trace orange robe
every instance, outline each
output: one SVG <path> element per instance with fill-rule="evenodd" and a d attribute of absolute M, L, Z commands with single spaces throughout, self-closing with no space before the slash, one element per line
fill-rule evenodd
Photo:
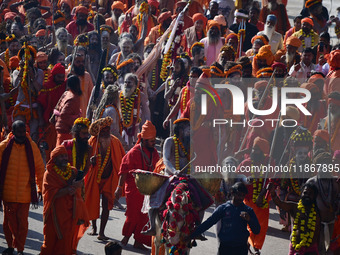
<path fill-rule="evenodd" d="M 56 195 L 59 190 L 69 185 L 68 183 L 57 174 L 53 168 L 52 164 L 48 164 L 44 175 L 43 186 L 43 194 L 44 208 L 43 212 L 44 228 L 44 241 L 41 250 L 41 255 L 47 254 L 45 255 L 53 254 L 57 255 L 62 254 L 72 254 L 72 238 L 77 227 L 77 224 L 79 220 L 85 221 L 85 225 L 89 226 L 88 217 L 84 201 L 81 196 L 81 189 L 78 189 L 74 196 L 68 195 L 56 198 Z M 75 175 L 76 170 L 74 167 L 73 178 Z"/>
<path fill-rule="evenodd" d="M 336 70 L 334 70 L 330 71 L 326 77 L 325 85 L 324 86 L 324 93 L 325 95 L 329 95 L 332 92 L 336 91 L 340 92 L 340 84 L 338 79 L 340 78 L 340 69 Z"/>
<path fill-rule="evenodd" d="M 99 218 L 100 212 L 100 194 L 103 194 L 108 200 L 108 209 L 111 210 L 113 209 L 113 204 L 115 197 L 114 193 L 118 184 L 118 175 L 121 162 L 125 154 L 124 150 L 119 139 L 112 135 L 111 136 L 111 145 L 111 159 L 113 168 L 110 177 L 106 179 L 102 179 L 100 183 L 97 182 L 97 178 L 99 169 L 98 164 L 98 159 L 95 167 L 91 166 L 88 173 L 85 178 L 85 201 L 88 212 L 89 217 L 90 221 Z M 96 148 L 97 137 L 90 137 L 89 144 L 92 148 Z M 102 160 L 104 160 L 105 155 L 102 155 Z M 99 147 L 96 153 L 98 154 Z"/>

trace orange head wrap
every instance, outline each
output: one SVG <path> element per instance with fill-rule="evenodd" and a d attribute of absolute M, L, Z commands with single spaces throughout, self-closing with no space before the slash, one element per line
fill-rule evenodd
<path fill-rule="evenodd" d="M 315 5 L 316 4 L 318 4 L 322 2 L 322 0 L 307 0 L 305 3 L 305 7 L 308 8 L 309 8 Z"/>
<path fill-rule="evenodd" d="M 45 31 L 46 33 L 45 29 L 41 29 L 37 31 L 35 35 L 36 37 L 40 37 L 45 36 Z"/>
<path fill-rule="evenodd" d="M 204 15 L 200 13 L 195 13 L 197 14 L 194 14 L 192 18 L 194 23 L 198 20 L 202 20 L 204 24 L 204 28 L 205 27 L 207 23 L 207 19 Z"/>
<path fill-rule="evenodd" d="M 120 1 L 114 1 L 112 5 L 111 4 L 111 9 L 113 10 L 115 9 L 119 9 L 124 12 L 125 10 L 125 5 Z"/>
<path fill-rule="evenodd" d="M 314 23 L 312 19 L 310 18 L 305 18 L 301 20 L 301 24 L 306 23 L 304 22 L 309 23 L 313 28 L 314 24 Z"/>
<path fill-rule="evenodd" d="M 19 60 L 18 56 L 14 56 L 10 58 L 9 62 L 9 66 L 11 70 L 15 69 L 19 67 Z"/>
<path fill-rule="evenodd" d="M 238 73 L 242 76 L 242 65 L 238 64 L 234 66 L 224 72 L 226 77 L 228 77 L 232 74 L 237 72 Z"/>
<path fill-rule="evenodd" d="M 319 137 L 328 143 L 329 141 L 329 134 L 327 130 L 323 130 L 319 129 L 320 130 L 316 130 L 313 135 L 314 138 L 314 140 L 317 135 Z"/>
<path fill-rule="evenodd" d="M 251 43 L 254 44 L 254 43 L 257 39 L 261 40 L 264 44 L 264 45 L 268 45 L 269 42 L 268 41 L 264 36 L 260 35 L 258 35 L 254 36 L 251 40 Z"/>
<path fill-rule="evenodd" d="M 154 125 L 153 125 L 151 121 L 148 120 L 143 124 L 141 133 L 138 134 L 138 139 L 137 143 L 139 143 L 141 139 L 154 139 L 156 136 L 156 129 Z"/>
<path fill-rule="evenodd" d="M 325 79 L 323 75 L 319 73 L 314 73 L 316 74 L 312 74 L 308 80 L 308 82 L 313 83 L 315 83 L 315 81 L 320 80 L 324 81 L 324 79 Z"/>
<path fill-rule="evenodd" d="M 275 59 L 275 58 L 272 52 L 271 51 L 271 46 L 269 45 L 263 45 L 259 50 L 257 55 L 256 53 L 256 58 L 259 59 L 266 59 L 267 65 L 270 66 L 272 65 Z"/>
<path fill-rule="evenodd" d="M 172 123 L 175 124 L 183 122 L 190 122 L 189 118 L 180 118 L 176 120 Z"/>
<path fill-rule="evenodd" d="M 82 13 L 88 15 L 88 11 L 89 12 L 87 8 L 84 6 L 77 6 L 75 12 L 75 14 Z"/>
<path fill-rule="evenodd" d="M 335 50 L 331 52 L 327 57 L 328 63 L 330 66 L 332 70 L 340 68 L 340 50 Z"/>
<path fill-rule="evenodd" d="M 270 78 L 273 72 L 273 69 L 270 67 L 265 67 L 267 68 L 263 68 L 256 72 L 256 78 Z"/>
<path fill-rule="evenodd" d="M 148 3 L 150 6 L 154 6 L 157 10 L 159 6 L 159 2 L 156 0 L 148 0 Z"/>
<path fill-rule="evenodd" d="M 208 31 L 213 27 L 215 26 L 216 27 L 219 29 L 220 29 L 220 26 L 218 22 L 214 20 L 208 20 L 207 27 L 207 31 Z"/>
<path fill-rule="evenodd" d="M 227 25 L 226 22 L 225 17 L 222 15 L 216 15 L 213 20 L 217 22 L 218 22 L 218 24 L 222 26 L 226 26 Z"/>
<path fill-rule="evenodd" d="M 256 146 L 265 154 L 269 154 L 270 146 L 268 141 L 267 140 L 260 137 L 257 137 L 254 139 L 253 148 Z"/>
<path fill-rule="evenodd" d="M 231 33 L 227 35 L 226 39 L 226 43 L 228 43 L 228 40 L 232 38 L 233 39 L 238 40 L 238 38 L 237 34 L 233 33 Z"/>
<path fill-rule="evenodd" d="M 294 47 L 299 48 L 302 44 L 301 40 L 298 38 L 294 36 L 291 36 L 287 39 L 286 44 L 286 45 L 290 45 Z"/>
<path fill-rule="evenodd" d="M 268 81 L 262 80 L 260 81 L 259 81 L 254 84 L 254 88 L 258 90 L 262 88 L 266 88 L 267 84 L 268 86 Z"/>
<path fill-rule="evenodd" d="M 159 24 L 161 24 L 166 20 L 169 18 L 171 18 L 171 13 L 169 10 L 168 12 L 164 12 L 159 15 L 158 20 L 157 20 Z"/>
<path fill-rule="evenodd" d="M 51 152 L 50 157 L 50 161 L 53 162 L 54 162 L 57 157 L 61 155 L 65 155 L 66 154 L 67 156 L 67 151 L 64 145 L 60 145 L 56 147 L 55 147 L 53 151 Z"/>
<path fill-rule="evenodd" d="M 45 61 L 49 60 L 48 59 L 48 57 L 46 53 L 44 52 L 38 52 L 36 56 L 36 61 L 37 63 Z"/>

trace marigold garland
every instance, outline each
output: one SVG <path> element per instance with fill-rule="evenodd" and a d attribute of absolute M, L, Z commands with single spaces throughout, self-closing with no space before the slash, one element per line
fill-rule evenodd
<path fill-rule="evenodd" d="M 117 66 L 117 70 L 119 70 L 123 67 L 129 65 L 127 64 L 131 64 L 135 62 L 134 61 L 133 59 L 129 59 L 124 61 L 120 64 L 118 65 Z"/>
<path fill-rule="evenodd" d="M 289 164 L 289 168 L 290 182 L 294 192 L 295 192 L 299 197 L 301 193 L 300 186 L 298 180 L 293 178 L 293 173 L 292 175 L 293 169 L 290 169 L 295 165 L 296 165 L 295 157 L 294 157 L 290 160 Z"/>
<path fill-rule="evenodd" d="M 138 27 L 140 28 L 142 23 L 143 17 L 143 16 L 148 14 L 149 7 L 147 3 L 148 2 L 143 2 L 140 6 L 139 10 L 139 14 L 137 15 L 137 19 Z"/>
<path fill-rule="evenodd" d="M 314 34 L 314 30 L 312 28 L 310 32 L 307 36 L 303 30 L 302 32 L 302 36 L 305 37 L 301 40 L 302 42 L 302 46 L 304 50 L 306 46 L 305 45 L 305 38 L 311 37 L 311 48 L 315 46 L 314 44 L 315 42 Z"/>
<path fill-rule="evenodd" d="M 72 152 L 73 166 L 76 167 L 77 167 L 77 163 L 76 146 L 76 140 L 74 137 L 73 142 Z M 80 171 L 84 171 L 86 165 L 87 157 L 88 156 L 86 152 L 83 158 L 83 162 L 79 170 Z"/>
<path fill-rule="evenodd" d="M 89 40 L 88 36 L 84 34 L 79 34 L 81 35 L 78 35 L 74 41 L 74 45 L 77 46 L 81 46 L 86 48 L 89 44 Z"/>
<path fill-rule="evenodd" d="M 116 60 L 116 68 L 118 66 L 121 60 L 122 53 L 120 51 L 119 53 Z"/>
<path fill-rule="evenodd" d="M 88 129 L 91 123 L 89 119 L 87 118 L 80 117 L 78 118 L 74 121 L 74 125 L 78 124 L 82 124 L 86 126 Z"/>
<path fill-rule="evenodd" d="M 58 84 L 60 85 L 57 85 L 51 88 L 45 88 L 41 89 L 39 93 L 44 92 L 50 92 L 55 90 L 59 88 L 59 86 L 60 88 L 62 84 Z"/>
<path fill-rule="evenodd" d="M 98 154 L 98 163 L 99 169 L 97 177 L 97 183 L 100 183 L 101 181 L 102 174 L 107 163 L 110 156 L 111 148 L 111 146 L 109 145 L 106 151 L 106 154 L 103 162 L 102 164 L 102 159 L 101 154 Z"/>
<path fill-rule="evenodd" d="M 308 215 L 308 220 L 302 220 L 301 217 L 302 214 L 306 215 L 306 209 L 304 205 L 302 204 L 302 200 L 299 200 L 298 205 L 298 211 L 294 220 L 292 235 L 292 240 L 291 240 L 293 248 L 297 251 L 298 251 L 303 247 L 309 248 L 312 243 L 315 232 L 316 226 L 316 213 L 315 204 L 313 204 L 311 209 Z M 299 244 L 298 242 L 298 236 L 300 240 Z M 299 236 L 297 232 L 297 231 L 299 230 Z"/>
<path fill-rule="evenodd" d="M 112 68 L 110 67 L 106 67 L 102 69 L 102 73 L 105 73 L 103 72 L 107 71 L 111 72 L 116 80 L 118 79 L 118 72 Z"/>
<path fill-rule="evenodd" d="M 71 178 L 72 174 L 72 169 L 69 163 L 68 163 L 66 167 L 66 171 L 61 170 L 60 168 L 55 165 L 54 164 L 53 168 L 58 175 L 62 177 L 65 181 L 67 181 Z"/>
<path fill-rule="evenodd" d="M 187 157 L 188 161 L 190 161 L 190 156 L 188 152 L 186 151 L 184 146 L 180 140 L 180 139 L 175 136 L 174 134 L 173 139 L 175 146 L 175 164 L 176 170 L 180 170 L 179 153 L 179 148 L 180 146 L 185 156 Z"/>
<path fill-rule="evenodd" d="M 183 113 L 185 111 L 188 101 L 189 87 L 187 86 L 185 87 L 184 87 L 182 96 L 182 100 L 181 111 Z"/>
<path fill-rule="evenodd" d="M 152 73 L 151 82 L 151 86 L 150 86 L 153 91 L 155 91 L 156 87 L 156 68 L 157 67 L 153 68 Z"/>
<path fill-rule="evenodd" d="M 170 51 L 164 55 L 161 68 L 160 77 L 163 81 L 165 81 L 168 75 L 168 71 L 167 68 L 171 63 L 171 57 L 172 53 Z"/>
<path fill-rule="evenodd" d="M 257 181 L 255 174 L 253 170 L 253 167 L 254 165 L 252 160 L 251 165 L 252 176 L 253 188 L 253 194 L 252 199 L 253 203 L 256 203 L 257 199 L 261 192 L 264 184 L 263 176 L 264 176 L 262 169 L 262 165 L 261 164 L 261 169 L 259 178 Z M 264 196 L 263 198 L 263 204 L 262 208 L 268 208 L 268 201 Z"/>
<path fill-rule="evenodd" d="M 122 124 L 124 128 L 129 128 L 133 124 L 135 123 L 134 118 L 136 121 L 139 117 L 140 99 L 140 92 L 139 88 L 136 88 L 136 89 L 132 95 L 127 99 L 124 96 L 122 91 L 121 90 L 120 96 L 122 119 L 123 119 Z M 134 114 L 134 110 L 138 111 L 136 112 L 138 113 Z"/>
<path fill-rule="evenodd" d="M 47 82 L 49 77 L 49 72 L 50 71 L 46 70 L 44 72 L 44 79 L 43 84 Z"/>
<path fill-rule="evenodd" d="M 10 60 L 9 53 L 9 48 L 7 48 L 5 52 L 4 60 L 6 61 L 4 61 L 8 69 L 9 70 L 10 70 L 9 63 L 9 58 Z"/>

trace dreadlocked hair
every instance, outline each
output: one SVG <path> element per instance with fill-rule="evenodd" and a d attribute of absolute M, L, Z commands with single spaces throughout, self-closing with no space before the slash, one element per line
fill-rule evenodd
<path fill-rule="evenodd" d="M 99 104 L 95 115 L 95 120 L 97 120 L 101 118 L 101 113 L 106 106 L 109 105 L 117 105 L 118 99 L 118 93 L 119 87 L 116 85 L 109 85 L 105 90 L 105 91 Z"/>

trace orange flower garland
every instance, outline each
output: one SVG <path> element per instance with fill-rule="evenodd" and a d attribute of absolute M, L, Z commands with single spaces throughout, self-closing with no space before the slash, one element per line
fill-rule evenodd
<path fill-rule="evenodd" d="M 136 119 L 139 117 L 140 99 L 140 92 L 139 88 L 136 88 L 135 92 L 134 92 L 127 101 L 122 92 L 120 94 L 120 98 L 122 115 L 122 119 L 123 119 L 122 123 L 123 127 L 128 128 L 134 123 L 133 118 L 134 120 L 134 112 L 135 108 L 137 110 L 137 114 L 135 115 Z"/>
<path fill-rule="evenodd" d="M 63 171 L 55 165 L 54 164 L 53 168 L 59 176 L 60 176 L 66 181 L 67 181 L 71 178 L 72 174 L 72 169 L 69 163 L 68 162 L 66 169 L 66 171 Z"/>
<path fill-rule="evenodd" d="M 105 167 L 108 161 L 110 154 L 111 150 L 110 146 L 108 146 L 105 157 L 103 162 L 102 164 L 102 159 L 101 154 L 98 154 L 98 163 L 99 169 L 97 177 L 97 183 L 100 183 L 101 181 L 101 177 Z"/>
<path fill-rule="evenodd" d="M 9 53 L 9 49 L 7 48 L 5 52 L 5 56 L 4 57 L 5 63 L 8 69 L 9 70 L 10 70 L 9 63 L 9 58 L 10 60 Z"/>
<path fill-rule="evenodd" d="M 180 139 L 176 137 L 176 134 L 175 136 L 174 134 L 173 139 L 175 146 L 175 164 L 176 170 L 180 170 L 179 157 L 179 148 L 180 146 L 182 150 L 186 157 L 187 157 L 188 161 L 190 161 L 190 156 L 188 152 L 186 151 L 184 146 L 180 140 Z"/>

